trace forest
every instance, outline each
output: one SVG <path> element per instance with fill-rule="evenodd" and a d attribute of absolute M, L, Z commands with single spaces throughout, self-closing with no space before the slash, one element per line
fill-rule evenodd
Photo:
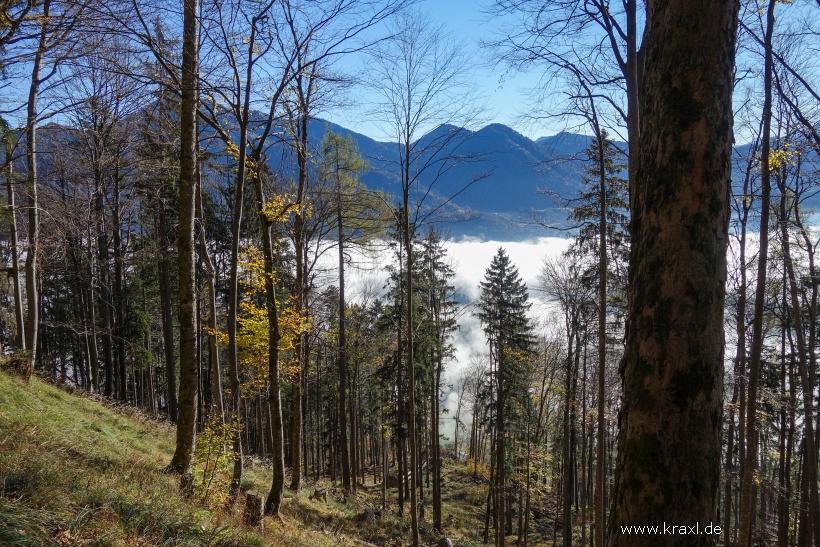
<path fill-rule="evenodd" d="M 360 519 L 387 536 L 327 541 L 353 545 L 711 545 L 820 547 L 818 335 L 817 188 L 820 146 L 819 2 L 793 1 L 487 0 L 478 4 L 486 24 L 477 59 L 414 0 L 0 0 L 0 136 L 3 148 L 0 234 L 0 543 L 12 545 L 317 544 L 314 538 L 224 539 L 220 515 L 237 515 L 250 530 L 277 530 L 298 513 L 305 528 L 356 530 L 329 517 L 320 525 L 303 515 L 320 503 L 361 509 Z M 543 258 L 536 283 L 527 283 L 501 241 L 475 287 L 459 287 L 448 226 L 453 208 L 505 162 L 473 152 L 469 143 L 492 109 L 475 84 L 475 67 L 483 62 L 498 73 L 539 75 L 521 108 L 527 120 L 549 120 L 589 137 L 587 150 L 563 160 L 579 166 L 571 195 L 518 180 L 551 215 L 522 219 L 567 242 L 559 257 Z M 173 539 L 173 531 L 127 531 L 121 540 L 79 539 L 105 508 L 125 531 L 128 511 L 99 492 L 68 504 L 69 518 L 32 493 L 50 482 L 45 467 L 108 469 L 120 455 L 84 457 L 76 444 L 35 439 L 50 404 L 65 416 L 95 401 L 152 425 L 139 438 L 169 435 L 173 455 L 160 466 L 179 497 L 211 521 L 194 540 Z M 376 123 L 394 151 L 389 157 L 370 157 L 321 118 L 345 110 Z M 130 426 L 98 409 L 99 424 L 79 414 L 60 427 L 102 446 Z M 483 340 L 466 363 L 455 342 L 468 316 Z M 395 181 L 393 193 L 366 185 L 361 179 L 375 163 Z M 60 455 L 35 474 L 27 441 Z M 362 282 L 363 262 L 375 263 L 384 283 Z M 39 513 L 56 532 L 36 532 Z M 6 373 L 32 383 L 19 390 Z M 147 456 L 133 467 L 159 464 Z"/>

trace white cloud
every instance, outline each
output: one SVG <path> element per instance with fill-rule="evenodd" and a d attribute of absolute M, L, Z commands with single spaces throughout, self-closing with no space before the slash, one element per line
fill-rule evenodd
<path fill-rule="evenodd" d="M 454 334 L 455 358 L 447 364 L 442 383 L 455 386 L 463 371 L 475 357 L 487 352 L 487 347 L 480 321 L 473 313 L 472 304 L 478 298 L 480 291 L 479 284 L 499 247 L 504 248 L 530 290 L 530 296 L 534 303 L 532 310 L 534 320 L 540 324 L 547 308 L 535 289 L 539 272 L 545 257 L 555 258 L 565 251 L 571 242 L 569 238 L 544 237 L 536 239 L 517 242 L 482 241 L 468 239 L 457 241 L 450 240 L 445 243 L 449 259 L 456 273 L 454 285 L 469 307 L 458 318 L 459 330 Z M 388 275 L 386 267 L 394 258 L 386 250 L 374 258 L 366 260 L 358 254 L 354 259 L 363 267 L 346 269 L 350 298 L 355 300 L 374 291 L 383 294 Z M 449 408 L 449 413 L 442 415 L 442 434 L 452 439 L 454 422 L 451 418 L 454 414 L 458 396 L 451 391 L 443 397 L 442 408 Z M 335 269 L 338 265 L 330 258 L 336 254 L 328 253 L 328 262 L 322 265 L 329 269 L 328 283 L 335 283 Z"/>

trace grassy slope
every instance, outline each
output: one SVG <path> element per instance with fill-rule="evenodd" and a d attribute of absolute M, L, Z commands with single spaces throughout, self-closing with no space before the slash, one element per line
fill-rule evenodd
<path fill-rule="evenodd" d="M 178 494 L 177 478 L 162 472 L 173 454 L 174 430 L 168 425 L 144 418 L 128 408 L 113 408 L 84 396 L 74 395 L 33 378 L 30 385 L 0 370 L 0 545 L 238 545 L 285 545 L 318 547 L 345 545 L 404 545 L 409 537 L 409 521 L 395 517 L 395 506 L 389 507 L 382 520 L 363 520 L 365 509 L 381 507 L 380 487 L 375 485 L 361 489 L 359 495 L 344 502 L 333 489 L 327 504 L 308 500 L 311 488 L 298 495 L 287 492 L 280 519 L 265 518 L 263 530 L 246 528 L 240 525 L 241 506 L 231 514 L 210 506 L 202 500 L 186 501 Z M 479 545 L 487 486 L 475 482 L 464 468 L 449 464 L 445 470 L 444 507 L 446 533 L 460 546 Z M 248 468 L 243 486 L 265 495 L 271 476 L 263 465 Z M 423 540 L 430 544 L 436 543 L 428 522 L 422 521 Z"/>

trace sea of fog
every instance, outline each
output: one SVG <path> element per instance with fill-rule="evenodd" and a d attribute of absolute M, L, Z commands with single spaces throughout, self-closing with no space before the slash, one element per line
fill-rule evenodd
<path fill-rule="evenodd" d="M 474 305 L 480 293 L 479 283 L 483 280 L 486 271 L 499 248 L 503 247 L 529 289 L 532 306 L 531 313 L 534 324 L 540 327 L 555 310 L 538 289 L 538 276 L 545 259 L 559 257 L 571 243 L 570 238 L 543 237 L 535 239 L 514 242 L 482 241 L 473 239 L 449 240 L 445 242 L 448 260 L 456 274 L 453 284 L 461 307 L 457 319 L 459 329 L 454 335 L 455 357 L 445 365 L 444 381 L 446 395 L 442 403 L 442 409 L 446 408 L 450 411 L 442 417 L 454 416 L 457 400 L 456 387 L 465 368 L 475 361 L 484 358 L 487 352 L 487 345 L 480 322 L 474 313 Z M 350 253 L 350 266 L 346 267 L 346 295 L 350 301 L 364 301 L 384 295 L 388 276 L 387 266 L 394 260 L 394 255 L 385 248 L 367 253 L 355 252 Z M 318 266 L 325 272 L 322 283 L 336 284 L 338 257 L 335 249 L 323 256 Z M 442 434 L 451 438 L 453 427 L 453 419 L 442 419 Z"/>

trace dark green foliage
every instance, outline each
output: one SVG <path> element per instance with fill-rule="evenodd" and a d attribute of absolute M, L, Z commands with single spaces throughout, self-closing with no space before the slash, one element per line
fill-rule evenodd
<path fill-rule="evenodd" d="M 35 547 L 58 545 L 48 539 L 52 516 L 49 512 L 35 509 L 21 502 L 7 500 L 0 497 L 0 544 L 10 547 L 17 547 L 30 546 Z"/>
<path fill-rule="evenodd" d="M 527 314 L 532 304 L 528 301 L 528 289 L 503 248 L 499 248 L 485 274 L 485 279 L 480 283 L 481 295 L 478 304 L 479 311 L 478 316 L 483 326 L 493 360 L 504 364 L 505 381 L 520 382 L 526 380 L 526 376 L 521 374 L 526 357 L 530 356 L 535 343 L 532 324 Z M 510 393 L 521 393 L 515 390 L 515 383 L 506 383 L 511 389 Z"/>

